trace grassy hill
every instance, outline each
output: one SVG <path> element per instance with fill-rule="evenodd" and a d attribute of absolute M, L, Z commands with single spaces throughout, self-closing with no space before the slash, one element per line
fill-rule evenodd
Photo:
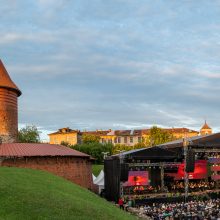
<path fill-rule="evenodd" d="M 95 164 L 93 165 L 92 166 L 92 173 L 97 177 L 102 169 L 103 171 L 104 169 L 104 165 L 99 165 Z"/>
<path fill-rule="evenodd" d="M 126 220 L 135 219 L 137 218 L 122 211 L 113 205 L 95 195 L 91 192 L 80 187 L 62 178 L 58 177 L 46 172 L 28 169 L 14 168 L 0 167 L 0 219 L 8 220 L 9 219 L 23 220 L 28 219 L 34 220 L 35 219 L 48 219 L 59 220 L 63 219 L 68 220 L 68 219 L 79 220 L 100 220 L 98 219 L 107 220 Z"/>

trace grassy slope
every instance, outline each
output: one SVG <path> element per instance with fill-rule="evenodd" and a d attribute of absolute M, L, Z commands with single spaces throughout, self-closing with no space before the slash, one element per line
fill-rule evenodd
<path fill-rule="evenodd" d="M 120 210 L 109 203 L 90 192 L 61 178 L 45 172 L 28 169 L 0 167 L 0 219 L 8 220 L 9 219 L 23 219 L 21 220 L 29 219 L 60 219 L 58 220 L 65 219 L 88 220 L 92 219 L 96 220 L 101 219 L 106 220 L 110 219 L 127 220 L 136 218 Z"/>
<path fill-rule="evenodd" d="M 96 164 L 92 165 L 92 173 L 97 177 L 102 169 L 104 170 L 104 165 L 99 165 Z"/>

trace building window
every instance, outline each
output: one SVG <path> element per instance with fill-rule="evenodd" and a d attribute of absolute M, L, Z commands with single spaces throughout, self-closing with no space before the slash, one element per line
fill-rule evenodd
<path fill-rule="evenodd" d="M 130 137 L 130 143 L 133 143 L 133 137 Z"/>
<path fill-rule="evenodd" d="M 142 142 L 142 138 L 140 137 L 138 137 L 138 143 L 141 143 Z"/>
<path fill-rule="evenodd" d="M 118 143 L 121 143 L 121 137 L 118 137 Z"/>
<path fill-rule="evenodd" d="M 114 143 L 117 143 L 117 138 L 114 138 Z"/>
<path fill-rule="evenodd" d="M 112 140 L 110 139 L 109 138 L 108 143 L 112 143 Z"/>
<path fill-rule="evenodd" d="M 127 137 L 124 137 L 124 143 L 127 143 Z"/>

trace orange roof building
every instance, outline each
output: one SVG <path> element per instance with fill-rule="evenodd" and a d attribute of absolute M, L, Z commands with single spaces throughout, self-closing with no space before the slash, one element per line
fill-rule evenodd
<path fill-rule="evenodd" d="M 0 61 L 0 88 L 8 89 L 9 90 L 13 91 L 17 93 L 17 96 L 20 96 L 21 95 L 21 91 L 19 89 L 11 79 L 1 60 Z"/>
<path fill-rule="evenodd" d="M 88 155 L 64 146 L 59 145 L 28 143 L 17 143 L 18 129 L 18 115 L 17 100 L 21 93 L 19 89 L 11 79 L 1 60 L 0 63 L 0 156 L 1 162 L 0 166 L 17 167 L 37 169 L 47 171 L 71 181 L 85 188 L 92 189 L 93 185 L 92 180 L 92 158 Z M 58 131 L 58 133 L 69 133 L 71 129 L 65 128 Z M 71 130 L 72 134 L 76 132 Z"/>

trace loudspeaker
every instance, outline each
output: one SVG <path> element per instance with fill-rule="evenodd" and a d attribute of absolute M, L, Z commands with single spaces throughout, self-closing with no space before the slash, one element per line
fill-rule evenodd
<path fill-rule="evenodd" d="M 161 186 L 161 171 L 159 167 L 154 167 L 156 168 L 151 168 L 151 170 L 149 174 L 150 174 L 151 186 L 156 187 Z"/>
<path fill-rule="evenodd" d="M 187 173 L 192 172 L 194 172 L 195 166 L 195 152 L 191 149 L 189 149 L 186 156 L 186 171 Z"/>
<path fill-rule="evenodd" d="M 122 163 L 120 169 L 121 167 L 120 174 L 120 181 L 124 182 L 128 181 L 128 175 L 129 169 L 129 165 L 125 163 Z"/>

